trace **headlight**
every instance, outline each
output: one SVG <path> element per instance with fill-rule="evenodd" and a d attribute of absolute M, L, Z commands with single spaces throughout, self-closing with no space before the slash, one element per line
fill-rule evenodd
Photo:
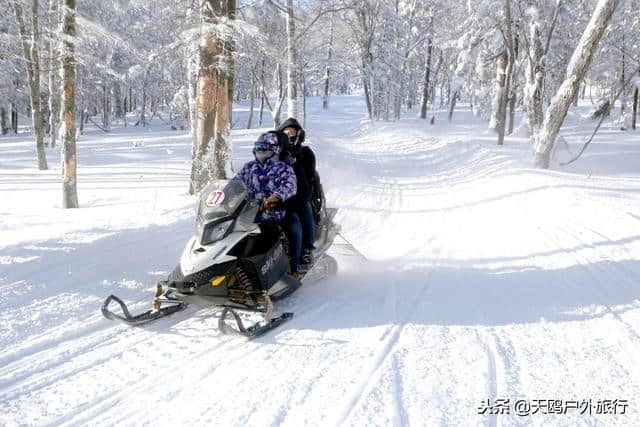
<path fill-rule="evenodd" d="M 205 226 L 202 236 L 201 243 L 205 245 L 212 243 L 223 238 L 232 224 L 234 219 L 230 219 L 220 222 Z"/>

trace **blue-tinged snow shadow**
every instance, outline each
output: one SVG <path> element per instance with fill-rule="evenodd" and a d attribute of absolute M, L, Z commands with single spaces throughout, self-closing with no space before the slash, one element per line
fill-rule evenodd
<path fill-rule="evenodd" d="M 112 231 L 106 228 L 96 228 L 75 233 L 67 239 L 55 239 L 28 243 L 4 248 L 2 253 L 6 263 L 0 265 L 0 346 L 3 350 L 0 354 L 0 365 L 16 356 L 15 349 L 25 342 L 48 342 L 53 345 L 67 333 L 86 326 L 91 328 L 115 325 L 103 318 L 100 309 L 103 301 L 109 294 L 116 294 L 129 303 L 138 302 L 133 311 L 149 309 L 155 283 L 159 280 L 164 280 L 177 263 L 182 250 L 193 231 L 193 220 L 188 218 L 166 225 L 152 225 L 136 229 Z"/>
<path fill-rule="evenodd" d="M 425 265 L 423 259 L 421 264 L 414 262 L 365 262 L 334 277 L 300 289 L 298 298 L 306 303 L 317 302 L 318 306 L 324 305 L 323 314 L 296 322 L 295 317 L 285 328 L 324 331 L 347 328 L 365 328 L 391 324 L 411 323 L 421 325 L 462 326 L 494 326 L 548 322 L 580 321 L 603 316 L 612 312 L 620 313 L 630 309 L 640 309 L 640 260 L 600 261 L 586 265 L 578 264 L 566 268 L 546 269 L 528 266 L 497 268 L 483 268 L 463 262 L 456 262 L 445 265 Z"/>

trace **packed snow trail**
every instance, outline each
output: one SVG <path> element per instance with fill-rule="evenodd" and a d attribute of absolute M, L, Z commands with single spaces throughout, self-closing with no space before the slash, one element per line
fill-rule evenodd
<path fill-rule="evenodd" d="M 496 425 L 500 424 L 631 425 L 640 418 L 640 180 L 640 146 L 637 134 L 603 131 L 583 159 L 562 172 L 531 169 L 527 138 L 507 137 L 504 147 L 495 147 L 495 137 L 462 106 L 449 126 L 443 112 L 436 112 L 436 125 L 408 118 L 396 123 L 370 123 L 362 118 L 363 104 L 360 97 L 336 97 L 330 110 L 313 107 L 308 129 L 330 205 L 340 208 L 337 220 L 355 251 L 339 239 L 331 253 L 339 261 L 339 276 L 305 285 L 277 308 L 296 312 L 293 319 L 268 335 L 251 342 L 219 333 L 214 311 L 191 308 L 142 328 L 129 328 L 104 320 L 98 310 L 106 295 L 115 293 L 147 310 L 155 281 L 172 269 L 193 228 L 193 199 L 185 195 L 189 170 L 189 138 L 162 129 L 147 133 L 143 148 L 131 148 L 130 134 L 92 135 L 80 142 L 79 195 L 83 209 L 72 212 L 58 210 L 58 170 L 38 174 L 32 170 L 31 142 L 21 137 L 0 147 L 0 197 L 12 203 L 0 210 L 8 240 L 1 243 L 0 294 L 0 424 L 124 425 Z M 516 415 L 513 402 L 543 400 L 592 401 L 592 415 L 571 408 L 564 414 Z M 260 131 L 234 131 L 235 167 L 249 158 L 251 142 Z M 597 415 L 597 402 L 607 399 L 627 400 L 626 414 Z M 499 415 L 479 414 L 487 400 L 510 399 L 510 411 Z M 589 127 L 574 114 L 564 129 L 566 137 L 583 135 Z"/>

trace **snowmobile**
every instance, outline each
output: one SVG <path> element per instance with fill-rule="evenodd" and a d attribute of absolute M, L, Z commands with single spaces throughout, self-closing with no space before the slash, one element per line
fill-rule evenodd
<path fill-rule="evenodd" d="M 166 280 L 157 283 L 151 310 L 133 316 L 124 302 L 113 294 L 103 302 L 102 313 L 106 318 L 129 325 L 141 325 L 184 309 L 190 304 L 202 307 L 218 307 L 222 309 L 219 320 L 219 327 L 223 333 L 228 333 L 228 328 L 251 339 L 270 331 L 291 318 L 294 313 L 286 312 L 278 316 L 273 315 L 273 303 L 290 295 L 301 286 L 301 282 L 312 272 L 317 273 L 320 277 L 337 272 L 337 262 L 326 252 L 339 232 L 339 226 L 333 222 L 337 210 L 321 206 L 316 232 L 312 267 L 297 280 L 291 275 L 285 233 L 278 237 L 267 237 L 270 233 L 261 233 L 259 225 L 255 221 L 259 208 L 258 202 L 249 198 L 244 184 L 239 180 L 216 180 L 208 184 L 202 192 L 198 201 L 195 232 L 186 245 L 177 266 Z M 260 312 L 264 319 L 246 328 L 238 312 Z M 116 313 L 108 309 L 112 302 L 120 306 L 122 314 Z M 236 323 L 236 328 L 227 326 L 226 319 L 230 314 Z"/>

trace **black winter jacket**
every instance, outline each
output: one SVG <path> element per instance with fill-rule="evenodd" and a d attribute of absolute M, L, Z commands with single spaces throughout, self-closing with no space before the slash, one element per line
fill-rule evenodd
<path fill-rule="evenodd" d="M 298 211 L 302 209 L 303 203 L 310 202 L 312 195 L 312 190 L 311 181 L 307 175 L 304 163 L 298 158 L 294 152 L 294 147 L 290 144 L 288 136 L 280 130 L 271 131 L 277 135 L 281 148 L 280 159 L 291 166 L 295 172 L 297 184 L 297 190 L 296 194 L 285 202 L 285 208 L 294 211 Z M 313 158 L 313 165 L 315 169 L 315 157 L 311 151 Z"/>
<path fill-rule="evenodd" d="M 309 200 L 312 198 L 320 198 L 321 189 L 319 181 L 319 177 L 316 170 L 316 160 L 314 152 L 310 147 L 302 145 L 305 139 L 305 132 L 296 119 L 291 117 L 286 120 L 278 127 L 278 131 L 282 132 L 285 128 L 292 128 L 296 129 L 298 134 L 296 144 L 290 143 L 287 151 L 296 159 L 296 163 L 301 163 L 308 185 L 309 197 L 306 197 L 306 189 L 305 192 L 305 200 Z"/>

